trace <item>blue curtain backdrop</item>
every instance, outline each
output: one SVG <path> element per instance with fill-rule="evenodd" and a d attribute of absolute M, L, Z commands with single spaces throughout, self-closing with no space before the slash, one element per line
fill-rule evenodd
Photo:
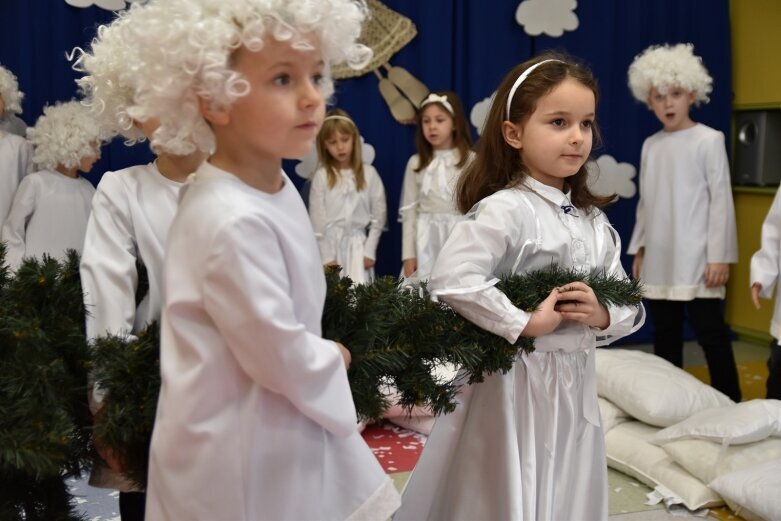
<path fill-rule="evenodd" d="M 580 24 L 576 30 L 557 37 L 527 35 L 514 19 L 519 0 L 386 0 L 386 6 L 414 20 L 419 34 L 389 62 L 404 67 L 422 80 L 430 89 L 454 89 L 463 99 L 467 115 L 474 104 L 491 95 L 508 68 L 546 49 L 559 49 L 582 58 L 591 66 L 602 88 L 598 117 L 605 144 L 595 155 L 608 154 L 637 168 L 642 140 L 661 127 L 651 112 L 633 99 L 626 85 L 626 71 L 634 56 L 651 44 L 692 42 L 715 81 L 710 103 L 694 110 L 694 119 L 724 132 L 730 141 L 731 88 L 729 0 L 651 0 L 644 2 L 605 0 L 580 1 L 575 11 Z M 3 29 L 0 33 L 0 63 L 14 71 L 25 94 L 23 118 L 31 125 L 45 104 L 75 96 L 74 74 L 65 58 L 65 53 L 77 46 L 87 46 L 99 24 L 112 20 L 113 14 L 97 7 L 82 9 L 69 6 L 62 0 L 2 0 Z M 414 151 L 414 127 L 396 124 L 379 94 L 376 77 L 372 74 L 339 82 L 334 102 L 352 114 L 367 142 L 376 147 L 375 165 L 386 186 L 389 214 L 389 230 L 382 237 L 378 253 L 378 274 L 398 274 L 400 267 L 401 228 L 396 219 L 404 166 Z M 103 172 L 149 161 L 152 157 L 145 143 L 129 149 L 118 141 L 104 148 L 102 159 L 89 177 L 96 184 Z M 626 246 L 633 226 L 637 198 L 620 200 L 607 211 Z M 645 342 L 650 338 L 648 326 L 631 340 Z M 286 162 L 286 169 L 301 187 L 304 183 L 293 174 L 293 162 Z M 627 270 L 631 265 L 631 257 L 623 257 Z"/>

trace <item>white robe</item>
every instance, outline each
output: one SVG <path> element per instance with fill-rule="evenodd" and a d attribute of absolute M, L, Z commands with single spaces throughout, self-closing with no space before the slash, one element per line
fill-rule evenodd
<path fill-rule="evenodd" d="M 24 176 L 32 172 L 33 167 L 31 146 L 25 139 L 14 134 L 0 130 L 0 229 L 2 227 L 11 207 L 18 186 Z"/>
<path fill-rule="evenodd" d="M 148 324 L 160 318 L 162 281 L 163 255 L 169 227 L 176 211 L 181 183 L 165 178 L 152 163 L 103 174 L 92 202 L 92 211 L 88 222 L 80 268 L 80 272 L 85 305 L 87 310 L 86 331 L 89 340 L 108 334 L 125 335 L 131 339 Z M 90 485 L 129 491 L 136 490 L 131 483 L 98 462 L 93 468 L 90 477 Z M 146 267 L 149 289 L 142 301 L 136 307 L 137 259 Z M 94 413 L 101 408 L 105 398 L 104 394 L 98 386 L 93 389 L 91 407 Z"/>
<path fill-rule="evenodd" d="M 402 506 L 394 521 L 417 520 L 602 520 L 607 518 L 607 477 L 605 451 L 597 401 L 594 358 L 595 346 L 632 332 L 643 324 L 643 308 L 609 307 L 611 324 L 601 332 L 571 320 L 535 341 L 536 352 L 521 356 L 508 374 L 492 374 L 483 382 L 462 389 L 455 412 L 438 418 L 405 491 Z M 566 213 L 560 206 L 570 204 L 565 194 L 528 177 L 523 187 L 499 191 L 478 203 L 466 220 L 456 225 L 435 266 L 430 283 L 433 293 L 475 324 L 514 343 L 532 315 L 517 308 L 495 286 L 498 276 L 546 268 L 552 263 L 585 271 L 600 267 L 621 278 L 626 276 L 620 263 L 620 240 L 602 212 L 577 210 Z"/>
<path fill-rule="evenodd" d="M 735 263 L 738 258 L 736 224 L 728 162 L 723 133 L 701 124 L 675 132 L 660 131 L 645 140 L 641 154 L 640 177 L 640 197 L 637 208 L 635 225 L 627 253 L 634 256 L 642 246 L 645 251 L 640 277 L 643 281 L 647 298 L 668 300 L 687 301 L 697 298 L 725 298 L 726 287 L 707 288 L 705 284 L 704 274 L 706 263 Z"/>
<path fill-rule="evenodd" d="M 465 167 L 472 159 L 471 154 L 463 168 L 456 167 L 459 157 L 458 148 L 447 150 L 435 150 L 431 163 L 419 173 L 414 170 L 419 164 L 419 157 L 416 153 L 409 160 L 405 170 L 399 214 L 402 225 L 402 260 L 417 258 L 417 272 L 414 276 L 419 280 L 427 280 L 438 254 L 455 224 L 463 219 L 463 215 L 457 210 L 455 194 L 458 179 Z"/>
<path fill-rule="evenodd" d="M 146 515 L 149 520 L 299 520 L 387 519 L 398 506 L 399 496 L 357 430 L 357 419 L 342 356 L 335 343 L 321 338 L 321 319 L 326 287 L 316 243 L 303 201 L 287 176 L 282 190 L 272 194 L 254 189 L 230 174 L 205 162 L 182 190 L 179 209 L 170 230 L 164 267 L 164 297 L 161 334 L 161 366 L 162 384 L 151 448 Z"/>
<path fill-rule="evenodd" d="M 366 185 L 359 193 L 356 188 L 355 176 L 352 169 L 340 170 L 338 179 L 333 188 L 329 188 L 325 168 L 320 168 L 314 173 L 309 195 L 309 212 L 323 264 L 334 262 L 342 266 L 342 274 L 349 277 L 356 283 L 368 283 L 374 278 L 374 268 L 364 269 L 364 257 L 376 260 L 376 251 L 380 236 L 386 225 L 387 215 L 387 208 L 383 183 L 376 170 L 370 165 L 364 163 L 363 168 Z"/>
<path fill-rule="evenodd" d="M 21 181 L 15 195 L 11 209 L 3 225 L 0 235 L 7 247 L 6 263 L 13 270 L 18 269 L 24 258 L 32 257 L 39 258 L 44 254 L 64 260 L 66 249 L 73 249 L 80 253 L 82 251 L 91 202 L 95 189 L 88 180 L 80 176 L 72 178 L 57 172 L 43 170 L 27 175 Z"/>
<path fill-rule="evenodd" d="M 755 283 L 761 284 L 760 297 L 767 299 L 771 299 L 781 271 L 781 189 L 776 194 L 762 227 L 761 240 L 761 248 L 752 256 L 750 266 L 750 287 Z M 777 342 L 781 342 L 781 292 L 776 291 L 775 305 L 770 327 L 770 334 L 775 338 Z"/>

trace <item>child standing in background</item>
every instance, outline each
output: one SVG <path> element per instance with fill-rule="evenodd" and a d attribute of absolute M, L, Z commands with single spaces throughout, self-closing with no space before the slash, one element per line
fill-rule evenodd
<path fill-rule="evenodd" d="M 313 176 L 309 196 L 309 212 L 323 264 L 342 266 L 341 275 L 350 277 L 355 283 L 367 283 L 373 280 L 377 246 L 380 236 L 386 224 L 387 212 L 384 187 L 381 179 L 374 167 L 362 161 L 361 138 L 356 125 L 346 112 L 333 108 L 326 116 L 316 142 L 318 156 L 321 166 Z"/>
<path fill-rule="evenodd" d="M 402 256 L 404 277 L 414 276 L 419 280 L 427 280 L 439 251 L 456 223 L 463 218 L 456 206 L 454 194 L 458 177 L 473 157 L 471 137 L 461 101 L 454 92 L 442 91 L 430 94 L 421 104 L 417 122 L 416 139 L 417 153 L 410 158 L 406 166 L 399 212 L 402 225 Z"/>
<path fill-rule="evenodd" d="M 168 0 L 145 5 L 165 11 L 138 29 L 131 44 L 159 52 L 138 62 L 139 91 L 129 112 L 139 122 L 155 116 L 160 123 L 152 138 L 152 147 L 182 156 L 197 150 L 214 151 L 182 188 L 179 205 L 168 235 L 164 264 L 160 362 L 162 382 L 150 452 L 146 517 L 155 520 L 218 520 L 387 519 L 398 507 L 398 493 L 357 430 L 357 418 L 346 371 L 351 356 L 344 346 L 320 337 L 326 286 L 316 242 L 304 203 L 282 168 L 282 158 L 301 158 L 311 149 L 324 116 L 325 98 L 331 91 L 328 64 L 346 61 L 359 68 L 371 58 L 371 50 L 356 43 L 367 11 L 364 3 L 350 0 L 220 0 Z"/>
<path fill-rule="evenodd" d="M 21 102 L 24 96 L 18 87 L 18 82 L 16 76 L 9 70 L 0 65 L 0 131 L 25 137 L 27 126 L 17 115 L 22 113 Z"/>
<path fill-rule="evenodd" d="M 629 86 L 636 99 L 648 105 L 663 126 L 662 130 L 646 139 L 641 152 L 639 180 L 639 199 L 635 226 L 627 253 L 634 256 L 633 277 L 642 279 L 654 328 L 654 353 L 679 367 L 683 367 L 683 328 L 685 317 L 689 321 L 705 354 L 710 374 L 711 385 L 737 402 L 742 399 L 729 330 L 723 319 L 723 305 L 729 273 L 729 264 L 738 261 L 736 226 L 728 162 L 723 134 L 690 118 L 691 105 L 709 101 L 712 79 L 690 44 L 671 45 L 652 46 L 636 57 L 628 70 Z"/>
<path fill-rule="evenodd" d="M 23 134 L 18 135 L 18 130 L 12 126 L 0 125 L 0 230 L 10 210 L 14 195 L 22 178 L 33 170 L 32 155 L 32 149 L 28 142 L 24 139 Z M 21 112 L 21 102 L 23 95 L 19 90 L 16 78 L 8 69 L 0 66 L 0 118 L 5 114 L 12 114 Z"/>
<path fill-rule="evenodd" d="M 462 389 L 455 411 L 438 419 L 406 489 L 396 520 L 607 520 L 607 474 L 604 441 L 597 404 L 595 347 L 635 331 L 643 323 L 643 308 L 602 306 L 589 286 L 579 281 L 554 289 L 533 313 L 515 307 L 495 285 L 500 277 L 548 267 L 551 263 L 585 272 L 602 269 L 612 276 L 626 278 L 620 260 L 620 239 L 600 209 L 612 199 L 589 192 L 587 164 L 596 134 L 597 85 L 589 69 L 567 57 L 549 52 L 515 67 L 500 84 L 488 115 L 476 157 L 460 179 L 457 190 L 459 209 L 469 215 L 455 226 L 436 261 L 429 285 L 433 293 L 465 318 L 514 344 L 520 336 L 536 337 L 534 352 L 520 356 L 508 374 L 494 373 L 481 382 Z"/>
<path fill-rule="evenodd" d="M 766 387 L 766 399 L 781 399 L 781 331 L 781 291 L 776 287 L 781 269 L 781 190 L 778 190 L 762 227 L 761 242 L 761 248 L 753 256 L 751 260 L 750 271 L 751 293 L 753 302 L 758 311 L 760 307 L 759 297 L 767 299 L 771 298 L 774 288 L 776 288 L 776 300 L 770 329 L 770 333 L 774 338 L 770 346 L 771 353 L 767 363 L 769 372 Z"/>
<path fill-rule="evenodd" d="M 88 173 L 100 155 L 100 146 L 104 134 L 97 123 L 79 102 L 72 101 L 44 108 L 44 113 L 28 131 L 28 137 L 34 148 L 33 162 L 44 170 L 27 175 L 21 182 L 14 197 L 12 206 L 0 233 L 0 239 L 6 242 L 7 249 L 6 262 L 12 270 L 18 269 L 25 257 L 40 257 L 44 254 L 63 259 L 67 249 L 82 250 L 94 187 L 88 180 L 80 176 L 79 172 Z"/>

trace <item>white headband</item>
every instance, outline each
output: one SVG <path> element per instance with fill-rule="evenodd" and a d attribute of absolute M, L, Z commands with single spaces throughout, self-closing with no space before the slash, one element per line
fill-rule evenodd
<path fill-rule="evenodd" d="M 439 103 L 452 115 L 450 116 L 455 116 L 454 110 L 452 106 L 448 100 L 446 95 L 441 96 L 434 93 L 430 93 L 420 104 L 420 109 L 422 110 L 424 106 L 433 103 Z"/>
<path fill-rule="evenodd" d="M 326 117 L 325 117 L 323 121 L 336 120 L 341 120 L 349 122 L 351 125 L 357 128 L 353 120 L 348 117 L 340 115 L 331 115 Z"/>
<path fill-rule="evenodd" d="M 554 61 L 564 63 L 560 60 L 556 59 L 547 59 L 539 62 L 529 67 L 518 77 L 510 90 L 507 101 L 506 114 L 506 119 L 509 120 L 510 118 L 510 113 L 511 103 L 513 99 L 515 92 L 526 79 L 536 68 L 545 63 Z"/>

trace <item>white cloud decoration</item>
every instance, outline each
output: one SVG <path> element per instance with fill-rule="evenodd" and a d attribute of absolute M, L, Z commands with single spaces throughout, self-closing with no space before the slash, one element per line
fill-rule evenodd
<path fill-rule="evenodd" d="M 470 112 L 470 121 L 477 130 L 478 134 L 481 134 L 490 108 L 496 93 L 495 91 L 490 97 L 485 98 L 474 105 Z"/>
<path fill-rule="evenodd" d="M 631 163 L 618 163 L 611 155 L 602 155 L 596 160 L 596 164 L 589 162 L 587 167 L 589 171 L 589 186 L 593 193 L 600 195 L 609 195 L 614 194 L 624 198 L 631 198 L 636 194 L 637 190 L 636 184 L 634 179 L 636 175 L 636 168 Z"/>
<path fill-rule="evenodd" d="M 319 165 L 316 148 L 314 145 L 311 150 L 306 156 L 305 155 L 295 167 L 296 174 L 305 179 L 311 179 Z M 361 148 L 363 162 L 367 164 L 373 164 L 375 157 L 375 148 L 371 145 L 365 142 L 363 136 L 361 136 L 362 150 Z"/>
<path fill-rule="evenodd" d="M 524 29 L 526 33 L 532 36 L 537 36 L 543 33 L 553 37 L 560 37 L 566 31 L 574 31 L 579 26 L 579 21 L 574 11 L 577 6 L 577 0 L 524 0 L 519 5 L 516 11 L 516 20 Z"/>
<path fill-rule="evenodd" d="M 124 9 L 129 4 L 135 2 L 142 2 L 147 0 L 72 0 L 65 0 L 66 3 L 77 8 L 86 8 L 94 6 L 107 10 L 115 11 Z"/>

